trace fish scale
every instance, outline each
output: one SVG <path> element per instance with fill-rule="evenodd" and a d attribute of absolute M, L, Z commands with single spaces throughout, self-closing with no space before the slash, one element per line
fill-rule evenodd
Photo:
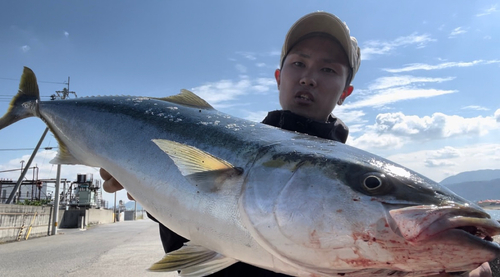
<path fill-rule="evenodd" d="M 181 276 L 204 276 L 240 261 L 293 276 L 422 276 L 447 272 L 459 272 L 471 270 L 486 261 L 494 259 L 500 252 L 499 245 L 486 239 L 500 233 L 500 224 L 490 218 L 481 208 L 421 175 L 375 155 L 350 146 L 233 117 L 218 111 L 193 93 L 185 90 L 178 95 L 162 98 L 138 96 L 104 96 L 55 101 L 40 101 L 36 77 L 30 69 L 25 68 L 21 80 L 19 92 L 14 98 L 7 112 L 0 120 L 0 129 L 26 117 L 37 116 L 45 122 L 59 143 L 59 152 L 52 163 L 85 165 L 106 168 L 146 210 L 167 227 L 191 241 L 183 247 L 167 255 L 150 268 L 159 271 L 181 271 Z"/>

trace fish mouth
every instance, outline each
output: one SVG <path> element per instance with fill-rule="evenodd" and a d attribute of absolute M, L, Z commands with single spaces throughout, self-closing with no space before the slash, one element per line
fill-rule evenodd
<path fill-rule="evenodd" d="M 439 241 L 444 242 L 448 241 L 452 243 L 452 241 L 460 242 L 464 247 L 468 246 L 473 247 L 480 247 L 485 250 L 492 252 L 497 256 L 500 254 L 500 245 L 492 239 L 493 236 L 500 234 L 500 224 L 496 221 L 491 219 L 485 218 L 457 217 L 450 218 L 445 218 L 438 220 L 430 225 L 418 238 L 420 240 L 425 240 L 431 243 L 435 241 Z"/>
<path fill-rule="evenodd" d="M 389 212 L 395 222 L 398 233 L 411 243 L 418 243 L 426 241 L 443 240 L 451 240 L 456 239 L 465 240 L 473 244 L 483 246 L 497 253 L 500 253 L 500 245 L 494 242 L 492 237 L 496 235 L 500 234 L 500 223 L 494 220 L 485 212 L 469 206 L 454 205 L 445 207 L 427 206 L 416 206 L 399 209 L 390 210 Z"/>
<path fill-rule="evenodd" d="M 491 242 L 493 241 L 492 236 L 498 235 L 500 232 L 500 224 L 496 221 L 490 219 L 484 218 L 458 217 L 453 217 L 451 218 L 445 218 L 437 221 L 432 224 L 423 232 L 423 236 L 431 238 L 436 235 L 439 235 L 439 233 L 444 232 L 451 230 L 456 230 L 461 231 L 475 238 Z"/>

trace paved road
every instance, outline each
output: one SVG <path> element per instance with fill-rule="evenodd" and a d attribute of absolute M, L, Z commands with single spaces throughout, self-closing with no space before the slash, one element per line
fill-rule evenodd
<path fill-rule="evenodd" d="M 168 277 L 179 276 L 175 273 L 156 273 L 146 271 L 149 266 L 164 256 L 158 232 L 158 224 L 146 218 L 145 220 L 129 221 L 96 226 L 84 231 L 76 229 L 60 229 L 59 234 L 54 236 L 30 239 L 25 241 L 0 244 L 0 276 L 97 276 L 145 276 Z"/>

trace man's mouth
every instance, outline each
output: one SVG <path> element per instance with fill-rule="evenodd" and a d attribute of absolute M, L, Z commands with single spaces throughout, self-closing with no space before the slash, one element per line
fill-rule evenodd
<path fill-rule="evenodd" d="M 297 93 L 295 97 L 296 98 L 302 101 L 313 102 L 314 100 L 313 96 L 310 93 L 306 92 L 300 92 L 302 93 Z"/>

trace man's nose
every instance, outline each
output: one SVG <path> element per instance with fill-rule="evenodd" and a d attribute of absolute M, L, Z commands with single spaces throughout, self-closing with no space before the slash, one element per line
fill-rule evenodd
<path fill-rule="evenodd" d="M 308 72 L 305 73 L 300 80 L 300 84 L 302 85 L 314 87 L 317 85 L 316 81 L 313 75 Z"/>

